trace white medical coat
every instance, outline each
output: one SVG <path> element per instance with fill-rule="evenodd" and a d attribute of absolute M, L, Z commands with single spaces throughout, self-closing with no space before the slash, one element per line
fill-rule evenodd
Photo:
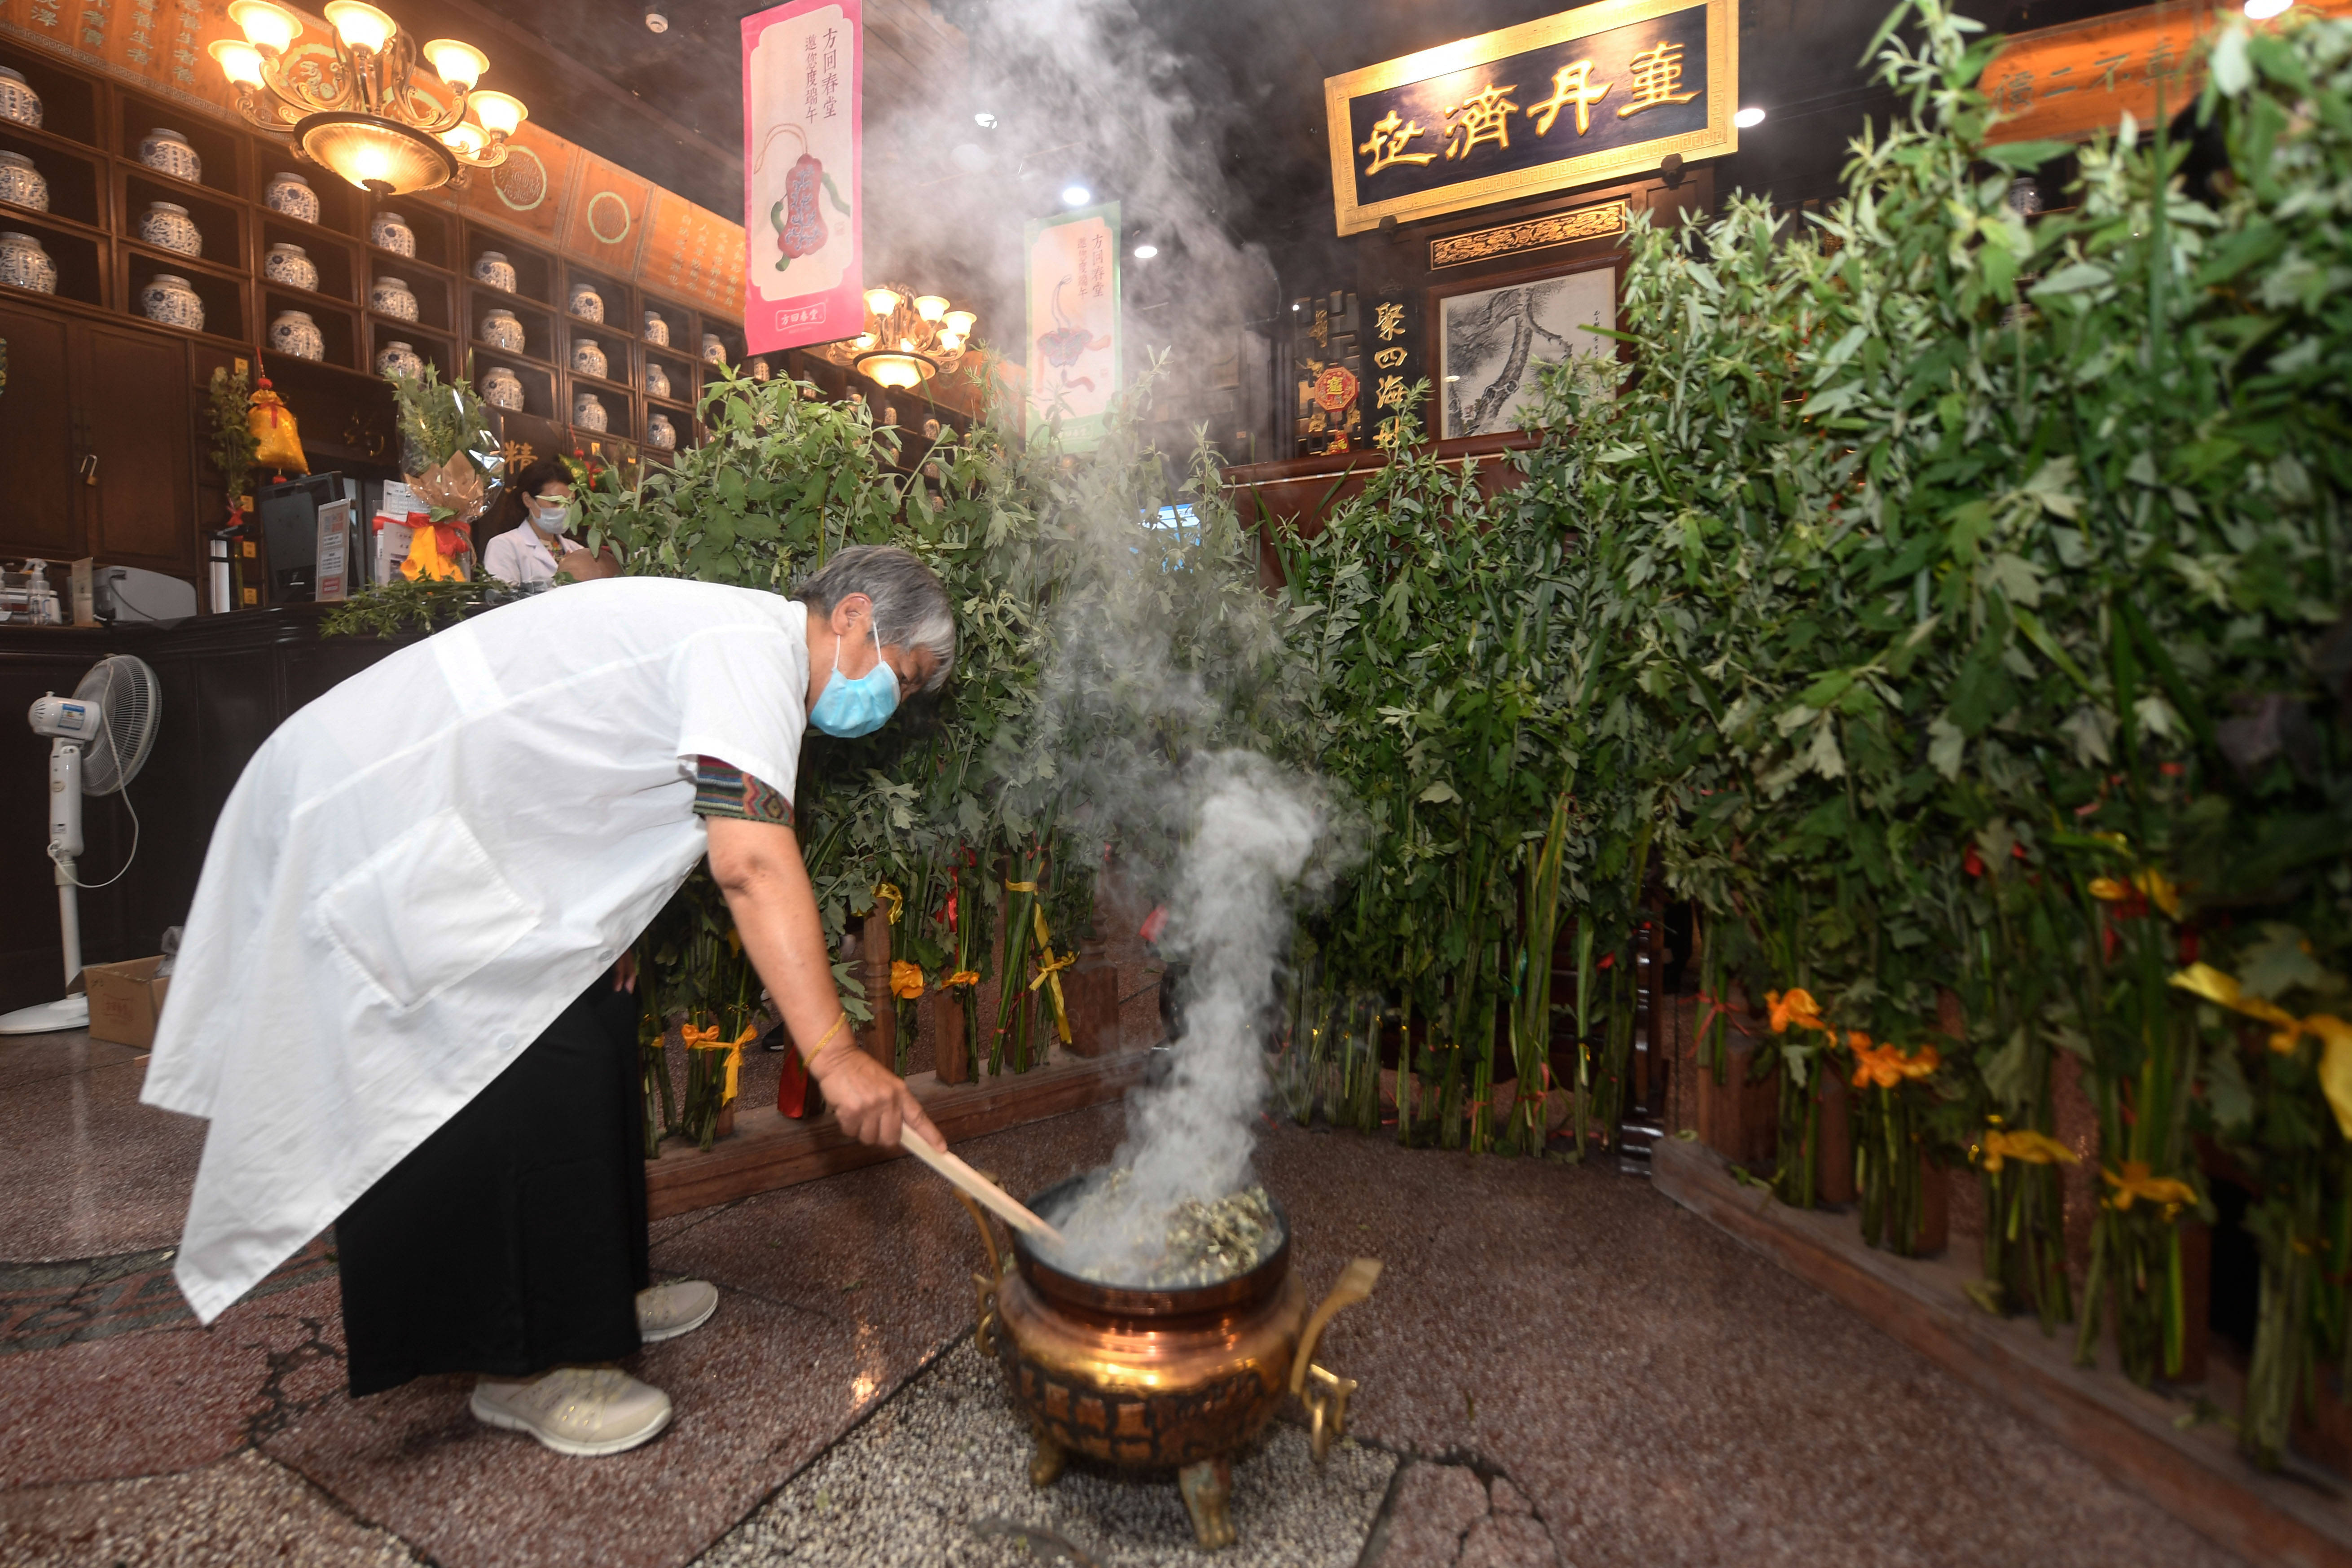
<path fill-rule="evenodd" d="M 174 1275 L 201 1321 L 209 1321 L 325 1226 L 492 1080 L 641 932 L 706 851 L 705 825 L 693 812 L 693 758 L 710 754 L 793 794 L 809 679 L 805 606 L 767 592 L 656 578 L 583 583 L 490 611 L 395 653 L 292 715 L 257 752 L 225 806 L 212 837 L 142 1095 L 145 1102 L 211 1121 Z"/>

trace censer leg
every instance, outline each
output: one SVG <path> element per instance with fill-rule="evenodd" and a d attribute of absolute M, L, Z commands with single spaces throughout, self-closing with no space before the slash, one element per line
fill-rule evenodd
<path fill-rule="evenodd" d="M 1034 1447 L 1029 1467 L 1029 1477 L 1034 1487 L 1044 1488 L 1052 1485 L 1063 1471 L 1066 1458 L 1066 1450 L 1048 1434 L 1042 1424 L 1033 1423 Z"/>
<path fill-rule="evenodd" d="M 1194 1526 L 1197 1542 L 1204 1550 L 1216 1550 L 1233 1544 L 1237 1538 L 1227 1510 L 1231 1490 L 1231 1458 L 1221 1457 L 1181 1468 L 1179 1473 L 1180 1489 Z"/>

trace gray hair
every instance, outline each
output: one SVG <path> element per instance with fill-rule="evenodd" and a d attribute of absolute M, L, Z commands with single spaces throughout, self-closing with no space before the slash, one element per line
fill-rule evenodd
<path fill-rule="evenodd" d="M 876 634 L 882 646 L 930 651 L 937 666 L 922 689 L 932 690 L 942 685 L 952 669 L 957 646 L 952 605 L 946 588 L 935 574 L 914 554 L 897 547 L 860 545 L 842 549 L 801 584 L 794 596 L 817 614 L 827 614 L 845 598 L 856 593 L 869 598 Z"/>

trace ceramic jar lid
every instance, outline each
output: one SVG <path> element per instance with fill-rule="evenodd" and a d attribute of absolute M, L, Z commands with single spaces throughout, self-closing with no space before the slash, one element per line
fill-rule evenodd
<path fill-rule="evenodd" d="M 0 164 L 30 169 L 35 167 L 28 156 L 10 151 L 0 150 Z"/>
<path fill-rule="evenodd" d="M 291 171 L 281 171 L 273 174 L 268 184 L 273 185 L 289 184 L 308 188 L 308 182 L 305 176 L 299 173 Z"/>
<path fill-rule="evenodd" d="M 408 290 L 408 286 L 404 279 L 387 275 L 378 276 L 375 287 L 404 292 Z"/>
<path fill-rule="evenodd" d="M 307 252 L 304 247 L 289 242 L 275 242 L 269 247 L 270 254 L 284 254 L 298 257 L 307 257 Z"/>
<path fill-rule="evenodd" d="M 279 312 L 276 320 L 310 323 L 312 319 L 306 310 L 289 309 Z"/>
<path fill-rule="evenodd" d="M 189 144 L 184 134 L 172 129 L 157 127 L 152 128 L 148 133 L 150 139 L 171 142 L 184 146 Z"/>
<path fill-rule="evenodd" d="M 504 263 L 509 259 L 503 253 L 493 250 L 484 250 L 479 257 L 480 261 L 494 263 Z"/>
<path fill-rule="evenodd" d="M 27 247 L 36 250 L 43 249 L 37 237 L 19 231 L 0 231 L 0 241 Z"/>
<path fill-rule="evenodd" d="M 515 320 L 514 313 L 509 310 L 499 308 L 494 308 L 485 313 L 485 320 Z"/>
<path fill-rule="evenodd" d="M 188 216 L 187 209 L 183 205 L 163 201 L 151 202 L 148 211 L 158 212 L 184 216 Z"/>

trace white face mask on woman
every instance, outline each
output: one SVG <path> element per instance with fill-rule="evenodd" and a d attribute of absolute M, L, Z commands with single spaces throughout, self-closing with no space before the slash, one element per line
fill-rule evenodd
<path fill-rule="evenodd" d="M 530 520 L 541 533 L 551 537 L 559 535 L 565 531 L 570 510 L 570 502 L 562 498 L 530 498 L 526 503 Z"/>

